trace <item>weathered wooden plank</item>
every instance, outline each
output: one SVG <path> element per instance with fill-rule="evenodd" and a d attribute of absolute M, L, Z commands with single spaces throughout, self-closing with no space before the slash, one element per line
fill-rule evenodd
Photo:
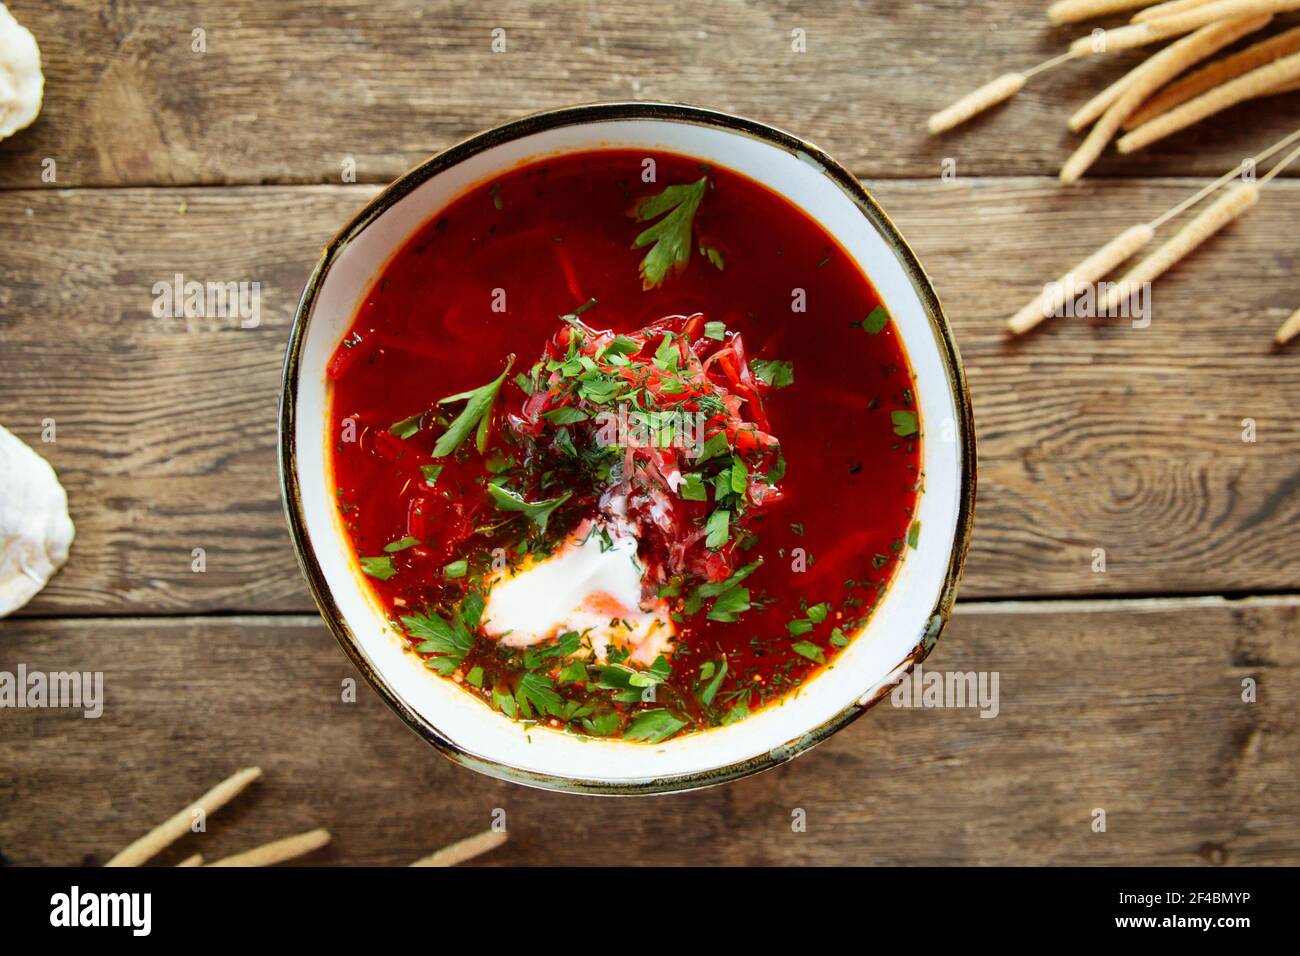
<path fill-rule="evenodd" d="M 1293 588 L 1300 541 L 1300 386 L 1295 353 L 1270 350 L 1272 328 L 1300 302 L 1295 250 L 1279 244 L 1300 211 L 1300 186 L 1275 183 L 1260 206 L 1156 285 L 1149 329 L 1058 319 L 1020 342 L 1004 338 L 1001 321 L 1037 287 L 1132 222 L 1153 216 L 1189 192 L 1188 184 L 1119 182 L 1064 193 L 1047 180 L 959 180 L 955 185 L 883 181 L 872 185 L 927 264 L 954 321 L 974 396 L 981 456 L 976 532 L 963 595 L 988 597 L 1044 594 L 1211 593 Z M 43 615 L 311 609 L 284 534 L 275 475 L 275 415 L 283 350 L 294 303 L 321 243 L 375 190 L 356 186 L 151 190 L 17 191 L 0 194 L 0 218 L 14 224 L 0 235 L 0 422 L 40 446 L 67 483 L 79 532 L 71 563 L 29 609 Z M 261 281 L 261 325 L 244 331 L 230 323 L 191 332 L 151 316 L 152 285 L 178 273 L 201 280 Z M 44 420 L 55 421 L 57 442 L 39 445 Z M 206 550 L 206 572 L 192 571 L 194 548 Z M 1256 442 L 1241 441 L 1246 418 L 1256 421 Z M 1096 548 L 1106 551 L 1106 573 L 1093 571 Z"/>
<path fill-rule="evenodd" d="M 0 145 L 0 186 L 40 186 L 47 158 L 56 161 L 57 185 L 339 183 L 345 160 L 353 159 L 359 182 L 386 182 L 437 148 L 510 117 L 578 102 L 633 98 L 686 101 L 741 113 L 793 130 L 824 146 L 862 176 L 938 177 L 942 158 L 951 157 L 969 175 L 1053 175 L 1076 143 L 1064 120 L 1079 104 L 1142 57 L 1130 54 L 1075 63 L 1039 77 L 1012 103 L 939 140 L 924 134 L 925 117 L 979 84 L 1011 69 L 1024 69 L 1060 51 L 1087 26 L 1051 27 L 1044 18 L 1045 0 L 992 0 L 974 7 L 960 0 L 818 4 L 779 2 L 610 2 L 425 3 L 420 0 L 212 0 L 103 4 L 97 0 L 12 0 L 12 11 L 39 37 L 48 81 L 44 112 L 36 126 Z M 1096 175 L 1214 175 L 1294 128 L 1300 118 L 1300 97 L 1291 95 L 1243 107 L 1130 158 L 1111 155 L 1096 168 Z M 505 52 L 492 52 L 493 30 L 505 29 Z M 194 52 L 196 30 L 202 30 L 205 52 Z M 799 30 L 806 52 L 794 51 Z"/>
<path fill-rule="evenodd" d="M 106 703 L 98 720 L 65 710 L 0 710 L 0 851 L 19 864 L 99 863 L 239 766 L 257 762 L 267 773 L 251 792 L 208 819 L 208 833 L 187 838 L 159 860 L 170 864 L 197 850 L 213 858 L 319 825 L 335 833 L 335 843 L 309 862 L 398 865 L 487 825 L 495 808 L 505 809 L 511 841 L 483 862 L 497 864 L 995 864 L 1294 864 L 1300 861 L 1300 800 L 1294 787 L 1300 683 L 1300 600 L 1288 598 L 966 606 L 927 663 L 931 669 L 999 672 L 999 710 L 991 720 L 969 710 L 879 708 L 813 752 L 771 773 L 708 791 L 657 799 L 619 800 L 550 795 L 490 780 L 445 762 L 407 730 L 364 685 L 353 704 L 340 701 L 341 682 L 355 674 L 318 621 L 307 618 L 12 620 L 0 624 L 0 670 L 103 670 Z M 1258 702 L 1241 700 L 1245 678 L 1256 681 Z M 794 811 L 806 812 L 807 832 L 792 832 Z M 1093 812 L 1106 812 L 1106 832 L 1092 832 Z"/>

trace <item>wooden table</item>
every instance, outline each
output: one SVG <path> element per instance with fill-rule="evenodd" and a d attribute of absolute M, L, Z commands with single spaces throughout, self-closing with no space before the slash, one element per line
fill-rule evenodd
<path fill-rule="evenodd" d="M 0 669 L 103 670 L 108 701 L 99 721 L 61 710 L 0 710 L 0 852 L 16 864 L 98 863 L 239 766 L 261 764 L 266 779 L 159 861 L 201 850 L 211 858 L 323 824 L 336 838 L 313 862 L 399 864 L 486 826 L 495 808 L 506 810 L 512 840 L 483 863 L 825 863 L 1270 864 L 1299 862 L 1300 654 L 1300 354 L 1270 349 L 1272 330 L 1300 303 L 1300 181 L 1279 179 L 1258 208 L 1157 284 L 1149 329 L 1061 320 L 1020 342 L 1004 338 L 1002 320 L 1044 282 L 1127 225 L 1150 217 L 1300 123 L 1300 96 L 1244 107 L 1131 158 L 1107 157 L 1079 189 L 1059 189 L 1053 176 L 1072 145 L 1062 117 L 1132 60 L 1077 63 L 1036 80 L 1014 103 L 938 141 L 922 134 L 927 114 L 988 77 L 1044 59 L 1081 30 L 1050 27 L 1030 0 L 831 4 L 639 2 L 421 3 L 414 0 L 204 0 L 150 3 L 9 0 L 41 42 L 48 87 L 39 123 L 0 145 L 0 420 L 48 456 L 68 488 L 78 533 L 70 564 L 21 614 L 0 624 Z M 340 689 L 355 674 L 316 615 L 288 543 L 276 478 L 276 412 L 284 347 L 297 296 L 321 246 L 380 186 L 442 145 L 511 116 L 570 102 L 622 98 L 670 98 L 739 112 L 800 132 L 862 175 L 926 262 L 956 330 L 974 398 L 981 453 L 976 530 L 958 612 L 929 665 L 1000 672 L 1001 715 L 880 708 L 810 754 L 778 770 L 707 792 L 644 800 L 599 800 L 527 791 L 458 769 L 417 740 L 364 685 L 349 704 Z M 174 276 L 261 282 L 262 322 L 257 329 L 166 327 L 151 315 L 152 285 Z M 490 52 L 495 27 L 506 29 L 506 53 Z M 807 832 L 791 832 L 793 810 L 807 811 Z M 805 30 L 807 52 L 791 51 L 791 30 Z M 1106 833 L 1092 832 L 1093 809 L 1106 809 Z M 57 422 L 57 442 L 40 442 L 44 420 Z M 1242 702 L 1243 679 L 1257 682 L 1258 701 Z M 193 548 L 206 550 L 206 571 L 192 571 Z M 1256 442 L 1242 442 L 1245 418 L 1256 422 Z M 947 157 L 956 160 L 956 181 L 940 178 Z"/>

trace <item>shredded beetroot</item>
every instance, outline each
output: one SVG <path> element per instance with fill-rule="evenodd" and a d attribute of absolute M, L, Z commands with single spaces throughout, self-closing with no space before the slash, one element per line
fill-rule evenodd
<path fill-rule="evenodd" d="M 779 442 L 772 434 L 762 403 L 769 386 L 751 369 L 741 334 L 719 330 L 708 336 L 704 314 L 666 317 L 634 333 L 599 332 L 571 319 L 555 333 L 532 372 L 532 391 L 508 419 L 510 428 L 535 451 L 529 456 L 536 470 L 565 455 L 557 444 L 562 429 L 581 456 L 602 445 L 602 428 L 621 411 L 685 425 L 668 444 L 623 442 L 604 488 L 598 488 L 600 506 L 634 522 L 639 528 L 641 558 L 660 580 L 682 574 L 716 582 L 727 578 L 735 570 L 737 550 L 745 543 L 754 513 L 781 498 Z M 727 510 L 726 540 L 712 542 L 706 525 L 713 511 Z"/>

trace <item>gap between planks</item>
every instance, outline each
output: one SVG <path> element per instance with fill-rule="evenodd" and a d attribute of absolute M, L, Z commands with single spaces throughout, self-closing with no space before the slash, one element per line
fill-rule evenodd
<path fill-rule="evenodd" d="M 1064 613 L 1112 613 L 1117 611 L 1148 612 L 1191 610 L 1211 608 L 1300 607 L 1300 591 L 1242 595 L 1116 596 L 1096 599 L 1072 597 L 1025 597 L 969 600 L 956 602 L 953 616 L 1007 614 L 1029 615 L 1034 614 L 1052 615 Z M 124 616 L 104 615 L 15 615 L 7 620 L 20 624 L 73 622 L 125 627 L 129 626 L 186 625 L 219 622 L 224 625 L 282 627 L 309 627 L 326 623 L 319 615 L 292 611 L 251 614 L 222 612 L 181 615 L 166 613 Z M 5 631 L 4 622 L 0 620 L 0 636 Z"/>

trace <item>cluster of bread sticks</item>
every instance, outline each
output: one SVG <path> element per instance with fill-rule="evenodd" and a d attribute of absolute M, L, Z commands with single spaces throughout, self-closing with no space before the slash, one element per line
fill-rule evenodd
<path fill-rule="evenodd" d="M 1026 70 L 1004 74 L 929 118 L 930 132 L 941 133 L 1014 96 L 1032 76 L 1073 60 L 1171 41 L 1086 102 L 1068 119 L 1071 131 L 1087 134 L 1059 172 L 1062 183 L 1076 183 L 1113 142 L 1120 153 L 1131 153 L 1245 101 L 1300 89 L 1300 26 L 1292 27 L 1216 60 L 1211 58 L 1239 41 L 1268 27 L 1279 13 L 1300 10 L 1300 0 L 1173 0 L 1152 5 L 1149 0 L 1058 0 L 1047 12 L 1053 23 L 1072 23 L 1136 10 L 1129 24 L 1078 38 L 1063 53 Z M 1127 229 L 1010 318 L 1007 328 L 1016 335 L 1033 327 L 1062 304 L 1051 300 L 1067 279 L 1094 283 L 1153 240 L 1157 228 L 1245 173 L 1253 177 L 1254 165 L 1300 138 L 1300 130 L 1230 172 L 1156 219 Z M 1165 271 L 1259 200 L 1259 186 L 1270 181 L 1298 156 L 1295 152 L 1281 159 L 1257 184 L 1248 180 L 1231 189 L 1123 277 L 1108 293 L 1107 307 Z M 1299 312 L 1279 327 L 1275 339 L 1281 345 L 1300 334 Z"/>
<path fill-rule="evenodd" d="M 189 832 L 196 816 L 212 813 L 231 801 L 262 775 L 261 767 L 250 767 L 238 771 L 114 856 L 106 865 L 112 867 L 133 867 L 142 865 Z M 206 864 L 211 867 L 243 867 L 270 866 L 307 854 L 328 844 L 332 837 L 326 829 L 316 829 L 265 844 Z M 411 866 L 454 866 L 498 847 L 507 840 L 505 832 L 489 830 L 448 846 L 414 862 Z M 194 854 L 177 863 L 179 867 L 204 866 L 202 854 Z"/>

